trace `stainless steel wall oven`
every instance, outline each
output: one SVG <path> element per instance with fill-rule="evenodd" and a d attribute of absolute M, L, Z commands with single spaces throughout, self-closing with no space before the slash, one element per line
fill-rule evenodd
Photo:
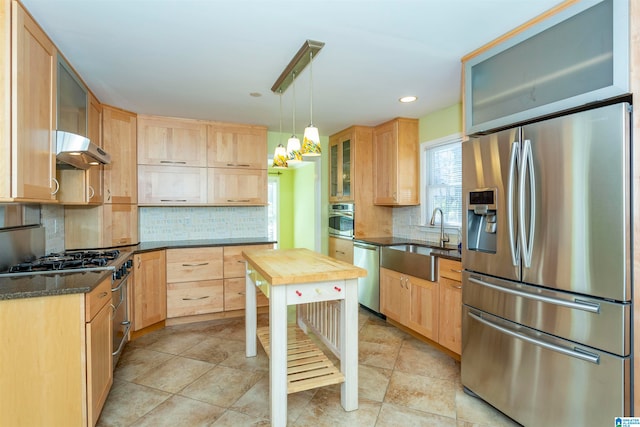
<path fill-rule="evenodd" d="M 341 203 L 339 204 L 332 204 L 329 208 L 328 224 L 329 230 L 329 235 L 351 238 L 354 236 L 354 203 Z"/>

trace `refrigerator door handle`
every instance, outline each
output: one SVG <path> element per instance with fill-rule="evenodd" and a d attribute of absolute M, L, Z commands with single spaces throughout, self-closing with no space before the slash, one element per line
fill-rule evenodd
<path fill-rule="evenodd" d="M 469 277 L 469 281 L 478 285 L 490 288 L 497 291 L 529 299 L 573 309 L 584 311 L 597 314 L 600 312 L 600 304 L 577 300 L 569 301 L 541 295 L 533 294 L 523 291 L 507 288 L 489 283 L 473 277 Z"/>
<path fill-rule="evenodd" d="M 522 158 L 519 181 L 519 215 L 520 219 L 519 228 L 520 239 L 523 257 L 524 268 L 530 268 L 532 256 L 533 242 L 535 227 L 535 173 L 530 140 L 524 140 Z M 527 235 L 526 227 L 525 216 L 526 201 L 525 197 L 526 193 L 525 181 L 528 173 L 529 179 L 529 210 L 529 231 Z"/>
<path fill-rule="evenodd" d="M 575 348 L 568 348 L 536 339 L 502 326 L 498 325 L 471 312 L 468 312 L 468 315 L 475 320 L 487 326 L 512 337 L 516 338 L 537 346 L 588 362 L 595 364 L 599 364 L 599 355 Z"/>
<path fill-rule="evenodd" d="M 520 162 L 520 145 L 519 141 L 515 141 L 511 144 L 511 148 L 509 160 L 509 169 L 507 189 L 507 217 L 510 252 L 513 266 L 518 266 L 520 256 L 516 233 L 517 231 L 514 227 L 514 203 L 513 199 L 514 189 L 514 185 L 517 178 L 516 168 Z"/>

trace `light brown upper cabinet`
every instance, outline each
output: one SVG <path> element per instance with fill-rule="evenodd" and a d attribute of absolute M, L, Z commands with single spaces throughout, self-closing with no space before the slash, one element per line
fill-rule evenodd
<path fill-rule="evenodd" d="M 0 24 L 0 30 L 5 41 L 0 48 L 0 56 L 5 65 L 0 73 L 0 93 L 6 106 L 0 114 L 1 131 L 0 144 L 0 169 L 4 171 L 0 176 L 0 201 L 19 201 L 45 203 L 55 203 L 58 186 L 56 179 L 55 146 L 54 135 L 56 112 L 56 80 L 57 52 L 54 44 L 18 2 L 3 1 L 1 14 L 5 16 Z"/>
<path fill-rule="evenodd" d="M 222 168 L 261 169 L 267 169 L 267 128 L 262 126 L 243 125 L 224 123 L 213 123 L 208 126 L 207 137 L 207 159 L 209 167 Z"/>
<path fill-rule="evenodd" d="M 219 205 L 267 205 L 267 128 L 262 126 L 244 125 L 214 122 L 209 125 L 207 131 L 208 193 L 208 204 Z"/>
<path fill-rule="evenodd" d="M 329 143 L 329 202 L 340 202 L 353 201 L 354 195 L 352 183 L 352 171 L 355 167 L 353 159 L 354 147 L 354 142 L 352 142 L 355 132 L 352 127 L 340 133 L 331 136 Z"/>
<path fill-rule="evenodd" d="M 373 146 L 374 204 L 388 206 L 407 206 L 419 204 L 419 160 L 418 119 L 397 118 L 380 125 L 374 128 Z"/>
<path fill-rule="evenodd" d="M 207 143 L 206 137 L 207 131 L 206 123 L 196 120 L 140 115 L 137 120 L 138 138 L 137 142 L 138 164 L 145 165 L 188 166 L 206 167 Z"/>
<path fill-rule="evenodd" d="M 111 163 L 104 166 L 105 196 L 105 203 L 137 204 L 137 173 L 136 144 L 137 134 L 136 130 L 137 122 L 137 114 L 109 106 L 103 105 L 103 140 L 104 150 L 111 155 Z"/>

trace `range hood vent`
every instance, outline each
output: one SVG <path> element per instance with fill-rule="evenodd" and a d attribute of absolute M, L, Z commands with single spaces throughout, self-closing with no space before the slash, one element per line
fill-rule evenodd
<path fill-rule="evenodd" d="M 112 161 L 110 155 L 94 144 L 86 137 L 69 132 L 63 131 L 56 131 L 57 156 L 57 162 L 63 166 L 67 165 L 74 168 L 81 169 L 89 169 L 92 165 L 108 164 Z"/>

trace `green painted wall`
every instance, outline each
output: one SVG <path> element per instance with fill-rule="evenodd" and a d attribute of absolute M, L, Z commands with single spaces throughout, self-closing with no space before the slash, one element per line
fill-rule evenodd
<path fill-rule="evenodd" d="M 313 222 L 314 214 L 316 209 L 321 209 L 321 246 L 323 254 L 328 252 L 328 237 L 324 231 L 327 227 L 328 185 L 328 137 L 321 137 L 321 147 L 323 151 L 320 162 L 321 187 L 320 191 L 321 197 L 320 206 L 315 206 L 314 190 L 315 186 L 315 162 L 305 162 L 298 166 L 285 169 L 274 169 L 269 166 L 269 173 L 282 172 L 278 175 L 280 184 L 280 227 L 279 248 L 304 247 L 314 249 L 315 241 L 313 232 L 309 232 L 309 222 Z M 285 146 L 290 133 L 267 132 L 267 136 L 269 156 L 273 156 L 276 146 L 281 143 Z"/>
<path fill-rule="evenodd" d="M 462 132 L 462 104 L 458 103 L 440 110 L 438 110 L 419 119 L 419 142 L 429 141 L 450 135 Z"/>

